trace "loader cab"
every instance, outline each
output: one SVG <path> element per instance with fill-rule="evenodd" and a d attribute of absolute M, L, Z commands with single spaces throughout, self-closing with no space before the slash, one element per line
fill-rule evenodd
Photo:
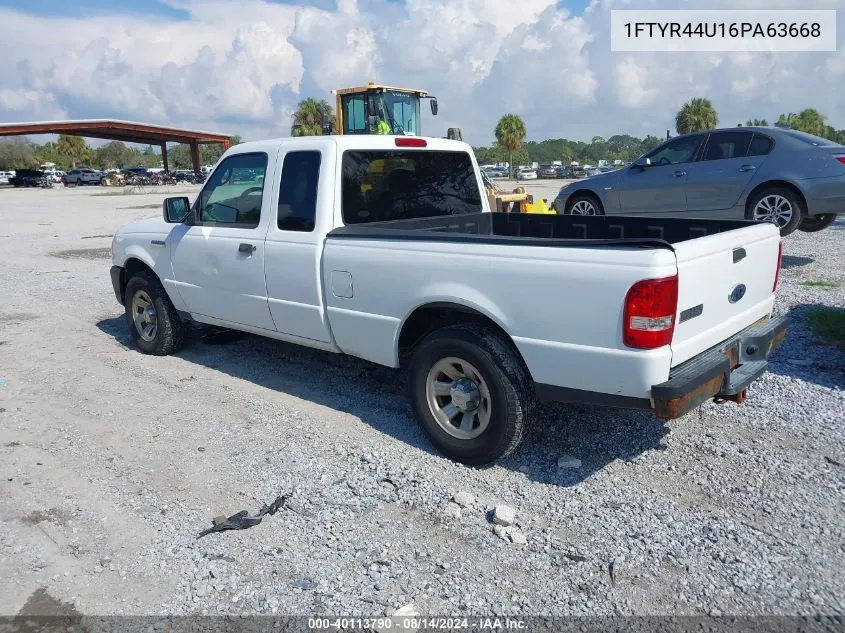
<path fill-rule="evenodd" d="M 379 121 L 386 122 L 392 135 L 421 135 L 420 101 L 429 98 L 432 115 L 437 115 L 437 100 L 425 91 L 392 87 L 371 83 L 363 87 L 340 89 L 332 91 L 336 96 L 336 129 L 338 134 L 348 135 L 355 134 L 377 134 Z"/>

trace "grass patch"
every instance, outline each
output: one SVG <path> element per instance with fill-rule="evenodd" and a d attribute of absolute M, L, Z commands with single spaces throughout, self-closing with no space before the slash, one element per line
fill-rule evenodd
<path fill-rule="evenodd" d="M 808 326 L 815 335 L 827 341 L 845 348 L 845 310 L 825 307 L 812 310 L 808 315 Z"/>
<path fill-rule="evenodd" d="M 800 282 L 800 286 L 811 288 L 834 289 L 841 287 L 841 282 L 834 281 L 828 280 L 814 280 L 805 280 Z"/>

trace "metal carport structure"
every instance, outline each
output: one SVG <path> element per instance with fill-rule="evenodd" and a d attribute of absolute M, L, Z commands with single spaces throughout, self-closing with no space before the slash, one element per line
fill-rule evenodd
<path fill-rule="evenodd" d="M 86 137 L 152 145 L 157 145 L 161 148 L 163 167 L 168 170 L 167 143 L 182 143 L 190 146 L 193 167 L 195 172 L 200 172 L 199 145 L 218 143 L 224 145 L 224 150 L 231 146 L 230 135 L 167 127 L 149 124 L 107 119 L 94 119 L 92 120 L 76 120 L 16 123 L 0 123 L 0 136 L 14 136 L 44 134 L 65 134 Z"/>

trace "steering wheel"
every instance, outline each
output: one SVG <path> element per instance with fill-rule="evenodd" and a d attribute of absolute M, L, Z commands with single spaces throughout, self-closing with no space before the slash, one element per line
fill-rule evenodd
<path fill-rule="evenodd" d="M 241 193 L 239 197 L 244 197 L 250 194 L 255 192 L 259 192 L 259 193 L 263 191 L 263 187 L 252 187 L 245 190 Z"/>
<path fill-rule="evenodd" d="M 671 163 L 668 158 L 667 159 L 664 155 L 657 163 L 657 165 L 670 165 Z"/>

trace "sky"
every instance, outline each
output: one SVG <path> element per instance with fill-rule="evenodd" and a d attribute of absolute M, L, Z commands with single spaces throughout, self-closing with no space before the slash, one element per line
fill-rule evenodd
<path fill-rule="evenodd" d="M 308 96 L 332 101 L 331 89 L 374 82 L 425 89 L 439 98 L 439 115 L 433 118 L 424 107 L 423 135 L 444 136 L 448 127 L 461 127 L 465 140 L 477 145 L 490 145 L 497 120 L 505 113 L 518 113 L 526 123 L 528 139 L 563 138 L 589 140 L 594 136 L 665 134 L 681 104 L 693 97 L 709 97 L 719 114 L 721 125 L 732 126 L 753 117 L 776 120 L 778 115 L 814 106 L 838 129 L 845 124 L 845 14 L 845 0 L 814 0 L 811 7 L 844 9 L 837 14 L 837 52 L 806 53 L 631 53 L 610 51 L 610 13 L 611 9 L 796 8 L 795 0 L 447 0 L 111 0 L 0 0 L 0 122 L 89 118 L 118 118 L 241 135 L 245 141 L 288 135 L 295 104 Z"/>

